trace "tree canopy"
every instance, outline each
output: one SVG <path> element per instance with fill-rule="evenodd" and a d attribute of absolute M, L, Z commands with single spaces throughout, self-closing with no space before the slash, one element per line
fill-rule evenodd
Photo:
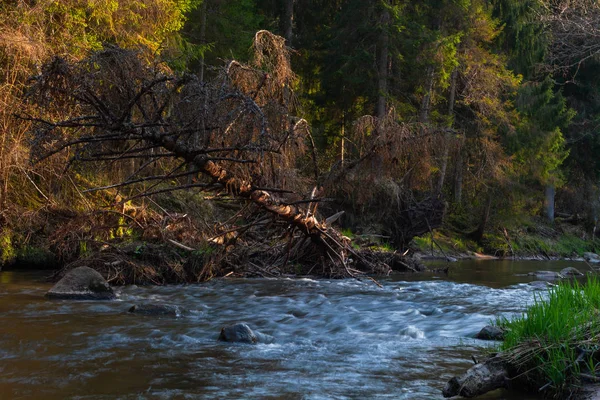
<path fill-rule="evenodd" d="M 150 145 L 140 131 L 114 148 L 91 152 L 107 162 L 125 148 L 129 167 L 110 161 L 110 167 L 75 167 L 65 181 L 64 165 L 75 166 L 90 156 L 89 152 L 61 153 L 33 166 L 28 156 L 40 148 L 39 121 L 66 121 L 86 117 L 84 110 L 98 98 L 96 113 L 106 131 L 108 114 L 120 128 L 141 116 L 148 124 L 163 124 L 147 114 L 150 109 L 182 131 L 193 125 L 194 134 L 185 139 L 190 146 L 236 149 L 217 155 L 227 171 L 234 170 L 257 187 L 269 187 L 298 192 L 305 201 L 312 188 L 330 200 L 319 208 L 325 213 L 347 212 L 341 223 L 351 230 L 383 235 L 399 247 L 406 247 L 415 233 L 429 231 L 443 222 L 480 242 L 491 232 L 515 219 L 547 216 L 551 221 L 556 213 L 581 216 L 591 228 L 598 220 L 600 164 L 598 157 L 600 112 L 598 67 L 600 50 L 600 7 L 596 1 L 498 0 L 380 0 L 376 1 L 264 0 L 45 0 L 4 2 L 0 7 L 0 204 L 6 224 L 1 237 L 28 239 L 28 232 L 17 233 L 13 215 L 63 201 L 83 208 L 90 205 L 76 192 L 80 186 L 112 187 L 111 177 L 139 179 L 131 173 L 148 161 L 154 176 L 178 175 L 178 184 L 195 184 L 193 173 L 145 153 L 136 151 Z M 70 102 L 60 90 L 32 102 L 32 81 L 39 88 L 50 65 L 85 67 L 84 81 L 105 87 L 89 90 L 72 81 L 62 83 L 85 93 L 85 98 Z M 153 79 L 136 75 L 132 68 L 170 79 L 152 90 L 172 91 L 158 109 L 136 103 L 135 96 Z M 214 89 L 225 79 L 249 101 L 217 108 Z M 45 136 L 48 143 L 71 142 L 100 128 L 91 120 L 74 131 L 56 130 L 66 137 Z M 107 76 L 99 57 L 126 49 L 137 54 L 137 66 L 116 60 Z M 280 53 L 262 49 L 256 31 L 279 35 Z M 179 101 L 192 81 L 197 93 L 185 102 Z M 442 209 L 442 213 L 426 223 L 423 212 Z M 127 76 L 131 85 L 114 83 Z M 290 56 L 284 64 L 277 56 L 284 53 Z M 143 142 L 127 147 L 135 137 Z M 301 127 L 302 139 L 293 136 Z"/>

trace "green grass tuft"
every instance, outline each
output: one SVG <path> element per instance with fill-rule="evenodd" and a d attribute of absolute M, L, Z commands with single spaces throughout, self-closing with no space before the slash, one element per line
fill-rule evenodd
<path fill-rule="evenodd" d="M 525 313 L 510 320 L 498 319 L 495 324 L 508 329 L 501 348 L 516 365 L 521 365 L 523 370 L 528 371 L 538 388 L 550 383 L 549 388 L 556 393 L 562 393 L 575 383 L 579 383 L 581 372 L 595 376 L 600 370 L 595 367 L 600 360 L 600 349 L 598 345 L 600 337 L 600 281 L 595 277 L 590 277 L 583 286 L 576 281 L 563 283 L 549 290 L 547 299 L 537 295 Z"/>

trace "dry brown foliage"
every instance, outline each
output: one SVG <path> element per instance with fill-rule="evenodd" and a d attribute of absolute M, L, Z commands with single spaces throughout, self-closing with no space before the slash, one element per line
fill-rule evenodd
<path fill-rule="evenodd" d="M 196 232 L 192 237 L 164 236 L 165 227 L 157 231 L 165 241 L 188 250 L 206 248 L 210 255 L 196 279 L 209 279 L 227 272 L 238 272 L 239 266 L 263 275 L 289 272 L 314 273 L 338 277 L 360 274 L 351 264 L 354 260 L 367 271 L 372 264 L 353 250 L 348 241 L 317 217 L 315 191 L 308 199 L 310 179 L 302 177 L 297 167 L 307 148 L 305 144 L 310 134 L 306 121 L 293 116 L 292 74 L 289 65 L 289 57 L 281 39 L 267 32 L 258 32 L 256 61 L 263 69 L 231 62 L 214 81 L 202 82 L 192 75 L 175 75 L 161 65 L 146 65 L 137 53 L 110 46 L 79 62 L 70 62 L 57 58 L 46 65 L 29 92 L 30 102 L 43 107 L 37 115 L 23 117 L 34 122 L 35 150 L 40 161 L 69 151 L 71 165 L 84 174 L 90 164 L 94 170 L 112 168 L 127 174 L 114 173 L 112 183 L 88 191 L 115 191 L 122 198 L 119 203 L 168 191 L 197 188 L 209 191 L 243 205 L 243 212 L 235 214 L 227 223 L 204 227 L 188 226 L 183 232 Z M 67 232 L 82 230 L 71 226 Z"/>
<path fill-rule="evenodd" d="M 359 218 L 351 223 L 366 233 L 384 233 L 399 247 L 405 247 L 415 235 L 423 234 L 440 225 L 444 210 L 443 204 L 439 199 L 430 197 L 433 191 L 434 179 L 438 174 L 440 160 L 445 143 L 445 131 L 425 124 L 412 124 L 400 122 L 392 110 L 383 120 L 372 116 L 365 116 L 357 120 L 348 139 L 351 157 L 330 172 L 328 177 L 324 180 L 327 192 L 340 199 L 346 199 L 345 207 L 351 215 Z M 458 141 L 456 139 L 447 145 L 456 148 Z M 374 227 L 379 232 L 369 232 Z"/>

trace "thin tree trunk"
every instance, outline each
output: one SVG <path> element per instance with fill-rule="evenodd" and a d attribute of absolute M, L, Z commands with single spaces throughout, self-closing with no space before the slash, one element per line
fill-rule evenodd
<path fill-rule="evenodd" d="M 434 67 L 435 66 L 431 65 L 427 67 L 427 74 L 426 91 L 422 101 L 420 112 L 419 121 L 426 124 L 429 120 L 430 109 L 431 99 L 431 95 L 433 90 L 434 80 Z"/>
<path fill-rule="evenodd" d="M 488 196 L 487 202 L 483 212 L 482 218 L 479 225 L 477 229 L 472 236 L 475 241 L 480 242 L 482 239 L 486 229 L 490 214 L 492 202 L 492 195 L 491 192 Z"/>
<path fill-rule="evenodd" d="M 545 209 L 547 218 L 550 222 L 554 222 L 555 204 L 555 189 L 553 184 L 547 184 L 545 192 Z"/>
<path fill-rule="evenodd" d="M 200 42 L 201 46 L 204 46 L 206 41 L 207 7 L 208 0 L 203 0 L 202 3 L 201 17 L 200 32 Z M 200 61 L 200 65 L 199 78 L 200 82 L 204 82 L 205 68 L 205 61 L 204 50 L 201 55 Z M 198 146 L 199 142 L 199 135 L 198 131 L 195 131 L 193 137 L 193 142 L 192 144 L 195 150 Z M 204 133 L 205 125 L 205 118 L 202 118 L 200 131 Z M 189 184 L 193 183 L 194 176 L 190 174 L 187 179 Z M 190 172 L 193 171 L 194 167 L 193 165 L 189 165 L 188 169 Z"/>
<path fill-rule="evenodd" d="M 442 162 L 440 170 L 440 174 L 436 190 L 436 196 L 440 195 L 442 191 L 444 183 L 447 170 L 450 142 L 451 136 L 451 132 L 452 131 L 448 130 L 445 135 L 443 145 L 444 145 Z M 448 111 L 448 115 L 453 118 L 455 98 L 456 86 L 457 75 L 458 75 L 457 69 L 454 69 L 451 76 L 451 83 L 449 97 Z"/>
<path fill-rule="evenodd" d="M 203 47 L 206 41 L 206 35 L 207 13 L 207 4 L 208 0 L 203 0 L 202 5 L 201 19 L 200 32 L 200 42 Z M 199 78 L 202 83 L 204 81 L 205 65 L 205 58 L 204 51 L 201 55 L 200 64 L 200 69 Z"/>
<path fill-rule="evenodd" d="M 461 144 L 459 149 L 457 153 L 456 168 L 454 186 L 454 200 L 456 204 L 461 204 L 462 200 L 463 175 L 463 166 L 464 162 L 463 157 L 463 150 L 462 148 L 464 139 L 461 139 Z"/>
<path fill-rule="evenodd" d="M 433 92 L 434 84 L 435 70 L 433 62 L 427 68 L 426 74 L 425 93 L 422 101 L 419 118 L 419 122 L 423 123 L 427 123 L 429 120 L 431 104 L 431 100 Z M 432 26 L 433 31 L 441 30 L 441 25 L 442 23 L 440 15 L 437 15 L 434 19 Z"/>
<path fill-rule="evenodd" d="M 285 0 L 284 28 L 284 37 L 286 40 L 287 46 L 291 47 L 292 45 L 293 32 L 294 12 L 294 6 L 295 0 Z"/>
<path fill-rule="evenodd" d="M 382 25 L 380 39 L 380 44 L 381 48 L 379 57 L 378 76 L 379 74 L 378 91 L 377 116 L 380 119 L 386 116 L 386 102 L 388 94 L 388 71 L 389 41 L 388 26 L 390 22 L 390 16 L 389 11 L 385 5 L 384 6 L 381 24 Z"/>
<path fill-rule="evenodd" d="M 342 115 L 341 134 L 341 167 L 344 168 L 345 156 L 345 111 Z"/>

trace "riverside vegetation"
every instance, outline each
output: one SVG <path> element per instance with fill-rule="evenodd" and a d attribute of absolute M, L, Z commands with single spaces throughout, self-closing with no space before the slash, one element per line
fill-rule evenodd
<path fill-rule="evenodd" d="M 570 256 L 597 250 L 595 238 L 598 205 L 597 120 L 595 22 L 600 14 L 596 2 L 477 0 L 432 2 L 382 1 L 371 3 L 352 1 L 312 3 L 307 0 L 288 0 L 280 4 L 261 1 L 175 0 L 100 2 L 46 0 L 37 2 L 6 2 L 1 5 L 0 67 L 2 73 L 2 135 L 0 159 L 1 261 L 4 265 L 62 266 L 81 259 L 104 269 L 114 283 L 199 281 L 232 273 L 268 276 L 282 273 L 350 276 L 358 270 L 386 272 L 386 255 L 362 260 L 351 252 L 362 246 L 404 251 L 411 246 L 426 248 L 431 234 L 443 249 L 442 233 L 451 247 L 504 256 Z M 331 217 L 355 238 L 352 246 L 333 233 L 332 260 L 352 259 L 358 265 L 329 269 L 329 255 L 322 260 L 293 259 L 305 246 L 298 224 L 281 239 L 288 225 L 272 210 L 262 216 L 249 194 L 257 188 L 306 217 Z M 142 131 L 159 130 L 190 146 L 185 167 L 180 152 L 160 152 L 164 143 L 150 143 Z M 201 151 L 238 183 L 214 182 L 216 175 L 191 168 L 193 152 Z M 247 257 L 259 236 L 264 248 L 281 250 L 260 264 Z M 278 32 L 281 39 L 266 33 L 255 35 L 262 27 Z M 74 75 L 84 78 L 85 86 L 73 82 Z M 113 79 L 119 88 L 102 84 Z M 216 101 L 227 92 L 227 102 Z M 407 262 L 396 258 L 398 268 Z"/>
<path fill-rule="evenodd" d="M 256 276 L 309 275 L 359 278 L 372 274 L 419 270 L 422 266 L 407 256 L 412 248 L 484 252 L 502 256 L 577 256 L 600 249 L 596 236 L 599 209 L 600 85 L 596 72 L 600 61 L 600 4 L 591 0 L 551 0 L 337 1 L 187 0 L 63 1 L 4 1 L 0 6 L 0 256 L 1 265 L 63 267 L 57 275 L 84 264 L 101 272 L 111 284 L 201 282 L 224 276 Z"/>
<path fill-rule="evenodd" d="M 563 395 L 567 392 L 575 390 L 586 382 L 597 382 L 597 374 L 600 361 L 598 342 L 600 335 L 600 322 L 598 318 L 600 303 L 600 282 L 596 276 L 590 278 L 582 285 L 576 281 L 564 282 L 549 290 L 547 298 L 539 296 L 523 315 L 510 320 L 498 320 L 496 324 L 506 329 L 504 340 L 501 349 L 509 361 L 517 366 L 528 378 L 532 387 L 538 389 L 543 388 L 555 394 Z"/>
<path fill-rule="evenodd" d="M 588 277 L 584 285 L 574 281 L 562 282 L 548 290 L 546 294 L 534 296 L 534 301 L 523 314 L 510 319 L 498 318 L 494 325 L 503 331 L 503 341 L 498 350 L 500 351 L 481 363 L 474 366 L 462 376 L 451 379 L 444 389 L 444 397 L 459 395 L 467 397 L 475 397 L 491 390 L 506 388 L 543 394 L 546 398 L 587 398 L 590 394 L 589 385 L 597 384 L 600 361 L 598 342 L 600 335 L 599 308 L 600 302 L 600 282 L 596 276 Z"/>

